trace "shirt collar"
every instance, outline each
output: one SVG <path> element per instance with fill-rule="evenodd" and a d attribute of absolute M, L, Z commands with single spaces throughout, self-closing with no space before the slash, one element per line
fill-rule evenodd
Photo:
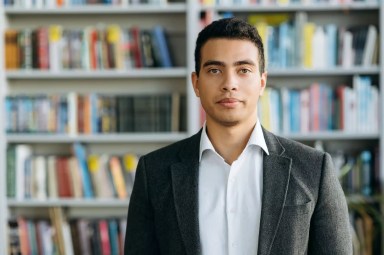
<path fill-rule="evenodd" d="M 258 146 L 263 149 L 266 154 L 269 155 L 269 153 L 265 140 L 261 126 L 261 125 L 258 119 L 252 132 L 246 147 L 253 145 Z M 201 161 L 202 155 L 204 151 L 209 150 L 215 151 L 215 150 L 211 142 L 208 137 L 206 130 L 206 121 L 203 126 L 203 129 L 201 135 L 200 143 L 199 162 Z"/>

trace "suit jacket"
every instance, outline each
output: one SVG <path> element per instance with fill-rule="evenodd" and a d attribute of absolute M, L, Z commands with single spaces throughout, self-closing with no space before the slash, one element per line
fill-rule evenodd
<path fill-rule="evenodd" d="M 270 155 L 263 154 L 263 190 L 258 255 L 295 254 L 317 254 L 348 255 L 352 254 L 352 240 L 349 225 L 347 204 L 343 192 L 336 176 L 329 154 L 314 149 L 296 142 L 275 135 L 263 129 L 265 139 Z M 129 205 L 125 243 L 125 254 L 132 255 L 162 254 L 167 255 L 190 255 L 201 254 L 198 213 L 198 187 L 200 131 L 196 135 L 148 154 L 140 158 L 136 174 L 134 186 Z"/>

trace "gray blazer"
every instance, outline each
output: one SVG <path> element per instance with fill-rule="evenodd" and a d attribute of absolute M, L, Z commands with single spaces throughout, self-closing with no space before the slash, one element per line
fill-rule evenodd
<path fill-rule="evenodd" d="M 321 152 L 309 147 L 287 139 L 279 137 L 263 129 L 265 139 L 270 155 L 264 154 L 263 167 L 263 190 L 258 255 L 295 254 L 305 254 L 348 255 L 352 254 L 352 239 L 349 226 L 347 205 L 343 192 L 336 176 L 329 154 Z M 200 132 L 191 137 L 150 153 L 140 158 L 137 170 L 135 182 L 128 210 L 127 227 L 125 242 L 125 254 L 132 255 L 162 254 L 166 255 L 201 254 L 198 213 L 198 185 Z"/>

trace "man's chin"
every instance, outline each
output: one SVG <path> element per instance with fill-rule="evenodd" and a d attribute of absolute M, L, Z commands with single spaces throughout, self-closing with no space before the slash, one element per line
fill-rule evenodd
<path fill-rule="evenodd" d="M 237 120 L 222 120 L 218 122 L 220 123 L 220 124 L 227 127 L 231 127 L 235 126 L 239 124 L 239 121 Z"/>

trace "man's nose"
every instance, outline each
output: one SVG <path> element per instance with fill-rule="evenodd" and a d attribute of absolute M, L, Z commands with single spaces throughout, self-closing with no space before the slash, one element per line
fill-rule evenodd
<path fill-rule="evenodd" d="M 225 74 L 224 77 L 221 89 L 224 91 L 228 91 L 237 90 L 238 88 L 238 80 L 235 74 L 229 72 Z"/>

